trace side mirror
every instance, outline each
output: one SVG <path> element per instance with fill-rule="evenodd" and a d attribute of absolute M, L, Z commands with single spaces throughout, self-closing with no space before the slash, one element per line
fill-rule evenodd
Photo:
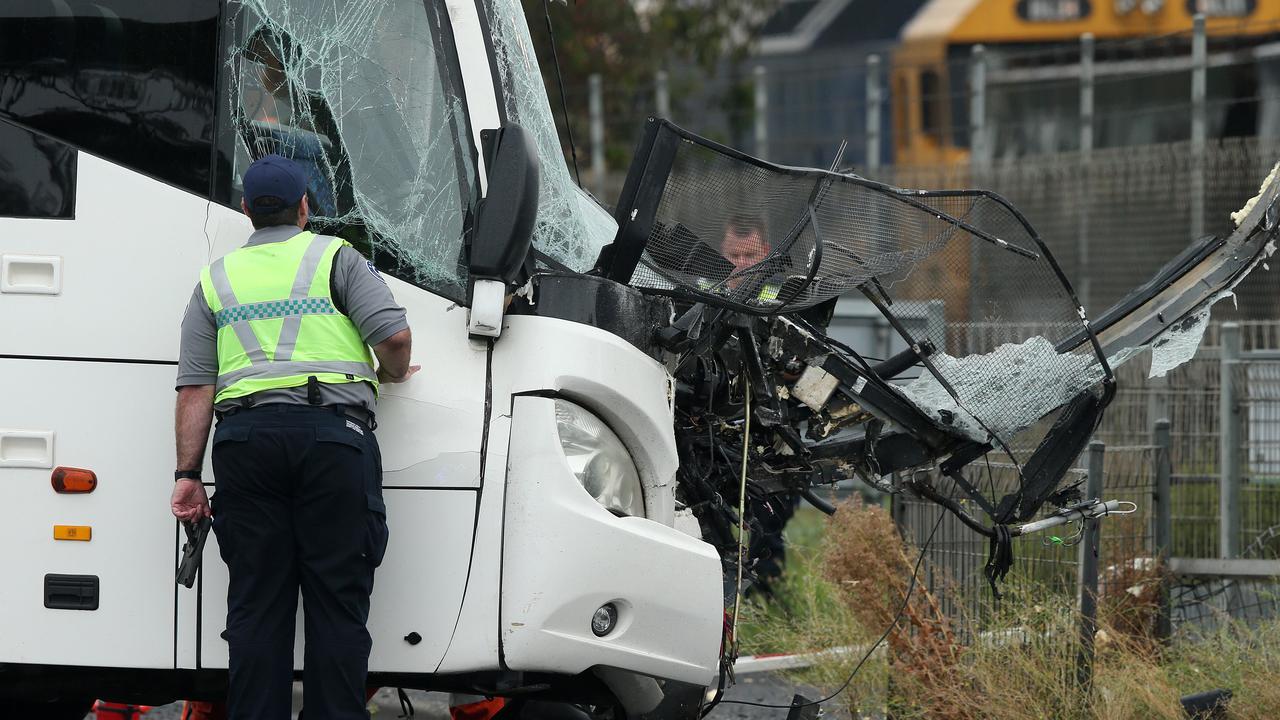
<path fill-rule="evenodd" d="M 497 130 L 485 130 L 480 133 L 485 152 L 488 181 L 486 197 L 479 204 L 475 228 L 468 258 L 468 270 L 473 281 L 468 331 L 474 335 L 497 337 L 501 334 L 503 312 L 508 287 L 520 281 L 532 240 L 532 232 L 538 209 L 539 179 L 539 164 L 531 135 L 519 125 L 508 124 Z"/>

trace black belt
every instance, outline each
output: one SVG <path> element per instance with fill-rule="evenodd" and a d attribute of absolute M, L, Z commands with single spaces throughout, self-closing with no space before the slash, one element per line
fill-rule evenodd
<path fill-rule="evenodd" d="M 220 421 L 228 417 L 257 410 L 269 411 L 292 410 L 296 409 L 328 412 L 360 422 L 371 430 L 377 430 L 376 415 L 363 407 L 339 404 L 318 406 L 288 403 L 267 403 L 260 405 L 245 406 L 239 405 L 223 410 L 215 410 L 215 417 Z"/>

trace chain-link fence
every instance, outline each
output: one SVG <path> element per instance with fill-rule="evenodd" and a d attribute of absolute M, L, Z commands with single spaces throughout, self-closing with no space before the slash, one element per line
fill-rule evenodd
<path fill-rule="evenodd" d="M 1273 560 L 1280 557 L 1280 352 L 1256 347 L 1276 330 L 1255 322 L 1245 334 L 1216 325 L 1207 340 L 1226 339 L 1228 346 L 1204 346 L 1196 358 L 1162 378 L 1148 378 L 1149 359 L 1138 358 L 1118 370 L 1119 393 L 1094 438 L 1104 442 L 1102 498 L 1135 503 L 1133 514 L 1105 517 L 1100 524 L 1098 594 L 1104 603 L 1154 601 L 1154 583 L 1181 559 L 1216 559 Z M 1227 565 L 1223 575 L 1197 570 L 1172 575 L 1167 602 L 1173 628 L 1203 629 L 1227 617 L 1248 621 L 1280 615 L 1280 584 L 1270 577 L 1232 574 Z M 993 604 L 984 571 L 989 549 L 987 540 L 948 514 L 928 548 L 925 581 L 950 616 L 980 626 Z M 1005 584 L 1010 589 L 1031 586 L 1074 597 L 1080 593 L 1080 528 L 1065 527 L 1052 534 L 1014 539 L 1015 567 Z M 908 540 L 922 546 L 942 509 L 930 502 L 903 495 L 894 498 L 894 517 Z M 1007 462 L 975 463 L 965 471 L 969 483 L 991 501 L 1018 487 L 1018 466 Z M 1159 527 L 1159 460 L 1163 451 L 1169 457 L 1168 524 L 1163 537 Z M 980 515 L 979 507 L 947 478 L 936 477 L 933 484 Z M 1084 456 L 1062 485 L 1080 482 L 1086 476 Z M 1159 418 L 1170 419 L 1168 440 L 1161 440 L 1154 427 Z M 1245 336 L 1250 336 L 1255 349 L 1242 350 Z M 1229 455 L 1235 460 L 1224 469 L 1221 459 Z M 1232 545 L 1224 549 L 1223 526 Z M 1224 476 L 1235 494 L 1223 491 Z M 1224 512 L 1223 499 L 1236 509 Z"/>
<path fill-rule="evenodd" d="M 980 625 L 995 599 L 984 571 L 989 555 L 989 541 L 932 502 L 900 494 L 892 499 L 895 519 L 907 540 L 917 546 L 923 546 L 940 513 L 945 516 L 926 551 L 924 582 L 928 590 L 940 599 L 944 613 Z M 1107 517 L 1102 523 L 1099 590 L 1102 597 L 1124 592 L 1131 585 L 1135 570 L 1146 570 L 1154 557 L 1154 533 L 1155 447 L 1150 445 L 1107 447 L 1104 453 L 1104 498 L 1135 503 L 1135 513 Z M 1034 588 L 1066 596 L 1077 595 L 1083 526 L 1062 526 L 1052 532 L 1013 538 L 1014 569 L 998 587 L 1003 592 Z M 1019 468 L 1015 463 L 993 461 L 989 464 L 979 461 L 965 470 L 966 479 L 985 496 L 997 498 L 1018 488 Z M 933 484 L 979 516 L 981 511 L 949 478 L 933 478 Z M 1062 485 L 1085 482 L 1086 469 L 1077 467 L 1069 472 Z"/>
<path fill-rule="evenodd" d="M 888 45 L 827 51 L 803 57 L 757 57 L 696 80 L 676 71 L 641 88 L 613 88 L 606 78 L 567 90 L 570 108 L 633 107 L 634 113 L 588 113 L 590 128 L 577 128 L 578 152 L 585 182 L 606 204 L 615 201 L 645 115 L 663 111 L 687 129 L 780 164 L 824 167 L 834 162 L 842 140 L 849 144 L 839 166 L 904 188 L 987 188 L 1010 198 L 1038 229 L 1093 315 L 1099 314 L 1202 233 L 1224 234 L 1230 227 L 1229 215 L 1252 196 L 1280 156 L 1280 25 L 1211 20 L 1200 44 L 1192 31 L 1146 38 L 952 48 L 944 62 L 918 61 L 908 47 Z M 1259 272 L 1237 289 L 1238 305 L 1221 308 L 1223 318 L 1263 321 L 1280 313 L 1275 277 Z"/>

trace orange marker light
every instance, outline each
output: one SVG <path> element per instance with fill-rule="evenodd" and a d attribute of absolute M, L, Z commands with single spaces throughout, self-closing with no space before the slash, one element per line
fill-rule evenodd
<path fill-rule="evenodd" d="M 97 485 L 96 475 L 92 470 L 68 467 L 57 467 L 52 471 L 51 482 L 54 491 L 61 494 L 75 494 L 88 493 L 94 491 Z"/>
<path fill-rule="evenodd" d="M 59 540 L 82 541 L 90 541 L 92 536 L 92 530 L 91 526 L 83 526 L 55 525 L 53 529 L 54 539 Z"/>

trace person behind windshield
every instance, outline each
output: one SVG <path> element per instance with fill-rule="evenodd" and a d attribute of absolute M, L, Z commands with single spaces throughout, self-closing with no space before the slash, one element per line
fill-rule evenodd
<path fill-rule="evenodd" d="M 293 40 L 281 31 L 262 29 L 253 33 L 242 52 L 243 66 L 240 83 L 241 110 L 249 135 L 246 140 L 260 155 L 279 154 L 291 159 L 306 171 L 311 213 L 315 216 L 330 218 L 339 215 L 335 191 L 328 179 L 329 155 L 335 140 L 322 134 L 316 127 L 316 114 L 328 114 L 323 99 L 311 95 L 295 81 L 290 79 L 285 58 L 290 57 Z"/>

